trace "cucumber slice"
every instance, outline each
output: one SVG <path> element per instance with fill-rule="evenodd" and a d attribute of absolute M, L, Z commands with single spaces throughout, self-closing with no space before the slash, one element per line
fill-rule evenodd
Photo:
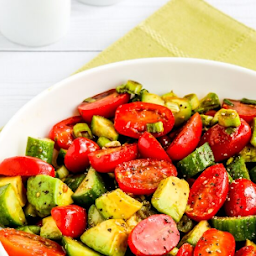
<path fill-rule="evenodd" d="M 100 223 L 104 221 L 105 219 L 100 213 L 94 204 L 92 205 L 91 205 L 88 211 L 88 224 L 89 228 L 93 227 Z"/>
<path fill-rule="evenodd" d="M 256 146 L 256 118 L 253 118 L 252 127 L 252 134 L 250 142 L 255 148 Z"/>
<path fill-rule="evenodd" d="M 242 151 L 241 150 L 239 154 L 245 161 L 246 162 L 256 162 L 256 148 L 255 148 L 252 146 L 246 146 Z"/>
<path fill-rule="evenodd" d="M 241 157 L 236 157 L 234 161 L 227 165 L 227 168 L 226 168 L 231 177 L 235 180 L 235 179 L 244 178 L 250 180 L 250 178 L 248 170 L 247 170 L 245 162 L 243 158 Z"/>
<path fill-rule="evenodd" d="M 208 167 L 214 164 L 215 159 L 212 151 L 208 143 L 204 144 L 189 155 L 177 163 L 177 167 L 181 170 L 184 176 L 189 178 L 201 172 Z"/>
<path fill-rule="evenodd" d="M 25 226 L 17 228 L 17 230 L 19 230 L 29 233 L 39 235 L 40 233 L 40 229 L 42 229 L 38 226 L 34 225 L 28 225 L 30 226 Z"/>
<path fill-rule="evenodd" d="M 179 222 L 177 223 L 177 227 L 180 232 L 187 233 L 191 231 L 194 226 L 193 221 L 185 215 L 183 215 L 183 216 Z"/>
<path fill-rule="evenodd" d="M 251 180 L 255 183 L 256 183 L 256 166 L 252 168 L 249 173 L 250 175 Z"/>
<path fill-rule="evenodd" d="M 196 94 L 189 94 L 183 97 L 187 99 L 188 99 L 190 103 L 192 110 L 194 110 L 199 107 L 199 105 L 200 103 L 198 98 Z"/>
<path fill-rule="evenodd" d="M 65 166 L 64 165 L 60 167 L 55 173 L 55 177 L 61 179 L 62 179 L 66 178 L 69 174 L 69 172 Z"/>
<path fill-rule="evenodd" d="M 164 127 L 162 122 L 160 121 L 155 123 L 150 123 L 146 124 L 147 131 L 151 133 L 160 133 L 164 131 Z"/>
<path fill-rule="evenodd" d="M 244 241 L 247 239 L 251 240 L 256 238 L 256 216 L 252 215 L 254 216 L 238 217 L 218 217 L 216 216 L 212 218 L 212 226 L 217 229 L 222 231 L 226 231 L 232 234 L 234 237 L 236 241 Z"/>
<path fill-rule="evenodd" d="M 107 144 L 111 142 L 108 138 L 104 137 L 99 137 L 97 141 L 97 144 L 102 148 Z"/>
<path fill-rule="evenodd" d="M 212 123 L 213 117 L 211 116 L 201 114 L 200 116 L 202 120 L 203 126 L 206 127 L 212 126 Z"/>
<path fill-rule="evenodd" d="M 210 110 L 219 108 L 220 107 L 220 103 L 218 95 L 214 93 L 208 93 L 204 98 L 200 100 L 200 103 L 197 109 L 194 110 L 195 112 L 204 113 Z"/>
<path fill-rule="evenodd" d="M 78 188 L 72 196 L 73 200 L 79 205 L 87 207 L 94 203 L 97 198 L 106 192 L 106 189 L 102 179 L 100 175 L 91 167 L 89 170 L 87 175 Z"/>
<path fill-rule="evenodd" d="M 26 224 L 26 219 L 23 211 L 21 206 L 14 189 L 12 185 L 10 184 L 6 184 L 8 185 L 2 186 L 0 188 L 0 206 L 1 204 L 0 211 L 0 225 L 11 227 L 13 227 L 22 226 Z"/>
<path fill-rule="evenodd" d="M 75 240 L 70 237 L 65 237 L 65 235 L 62 239 L 62 244 L 65 249 L 68 256 L 100 256 L 101 254 L 94 251 L 88 247 L 82 244 L 82 243 Z"/>
<path fill-rule="evenodd" d="M 26 156 L 36 157 L 50 164 L 52 163 L 53 152 L 54 148 L 54 141 L 53 141 L 49 139 L 40 139 L 36 138 L 28 137 L 26 151 Z"/>
<path fill-rule="evenodd" d="M 129 80 L 126 83 L 126 84 L 118 86 L 116 89 L 116 90 L 119 94 L 126 93 L 138 95 L 140 94 L 142 89 L 142 85 L 139 83 L 135 81 Z"/>
<path fill-rule="evenodd" d="M 89 139 L 93 139 L 93 137 L 90 127 L 89 128 L 88 124 L 84 123 L 77 123 L 73 128 L 73 133 L 75 137 L 76 138 L 80 137 L 84 137 Z"/>
<path fill-rule="evenodd" d="M 60 166 L 64 165 L 64 159 L 67 152 L 67 150 L 61 148 L 58 153 L 57 159 L 56 162 L 58 166 Z"/>
<path fill-rule="evenodd" d="M 85 178 L 86 176 L 86 174 L 79 174 L 77 175 L 73 175 L 69 176 L 64 179 L 64 183 L 66 183 L 69 188 L 74 192 L 76 191 L 79 186 Z"/>
<path fill-rule="evenodd" d="M 141 100 L 142 102 L 146 102 L 155 104 L 162 105 L 164 106 L 165 102 L 164 101 L 161 97 L 161 96 L 151 93 L 147 92 L 148 91 L 143 91 L 141 95 Z"/>

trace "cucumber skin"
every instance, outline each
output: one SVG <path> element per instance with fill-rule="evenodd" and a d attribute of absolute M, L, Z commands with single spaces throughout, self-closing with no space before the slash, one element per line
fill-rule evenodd
<path fill-rule="evenodd" d="M 231 164 L 227 165 L 227 168 L 226 168 L 228 172 L 233 179 L 234 180 L 241 178 L 244 178 L 250 180 L 250 178 L 248 170 L 247 170 L 245 162 L 243 158 L 241 157 L 237 157 Z"/>
<path fill-rule="evenodd" d="M 250 173 L 250 177 L 253 182 L 255 183 L 256 181 L 256 166 L 252 168 L 249 173 Z"/>
<path fill-rule="evenodd" d="M 236 241 L 244 241 L 247 239 L 252 240 L 256 238 L 256 217 L 254 214 L 253 216 L 241 217 L 214 217 L 211 222 L 212 222 L 212 226 L 217 229 L 222 231 L 226 231 L 232 234 L 234 237 Z"/>
<path fill-rule="evenodd" d="M 66 177 L 64 181 L 64 183 L 66 183 L 69 188 L 70 188 L 74 193 L 85 178 L 87 176 L 84 174 L 77 174 L 79 175 L 74 175 Z"/>
<path fill-rule="evenodd" d="M 100 213 L 94 204 L 92 205 L 91 205 L 88 211 L 88 224 L 89 228 L 93 227 L 100 223 L 104 221 L 105 219 Z"/>

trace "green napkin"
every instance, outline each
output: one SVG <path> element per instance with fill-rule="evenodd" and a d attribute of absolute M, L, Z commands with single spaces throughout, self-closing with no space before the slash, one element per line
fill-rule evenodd
<path fill-rule="evenodd" d="M 105 64 L 131 59 L 154 57 L 188 57 L 208 59 L 230 63 L 256 70 L 256 33 L 253 29 L 249 28 L 217 10 L 202 0 L 172 0 L 116 42 L 109 47 L 80 69 L 77 72 Z"/>

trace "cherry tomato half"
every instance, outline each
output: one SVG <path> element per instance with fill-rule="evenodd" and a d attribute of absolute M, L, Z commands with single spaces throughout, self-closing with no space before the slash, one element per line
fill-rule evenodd
<path fill-rule="evenodd" d="M 227 104 L 223 103 L 222 108 L 228 109 L 232 109 L 236 110 L 240 117 L 244 119 L 246 122 L 250 123 L 256 115 L 256 106 L 254 105 L 246 104 L 242 103 L 238 100 L 234 100 L 228 99 L 233 105 L 234 106 L 231 106 Z"/>
<path fill-rule="evenodd" d="M 132 160 L 136 159 L 136 158 L 138 154 L 138 147 L 136 143 L 132 144 L 128 144 L 120 147 L 103 149 L 102 150 L 98 150 L 88 155 L 90 163 L 95 170 L 102 173 L 114 172 L 115 169 L 118 164 Z"/>
<path fill-rule="evenodd" d="M 236 252 L 235 256 L 256 256 L 256 249 L 252 246 L 246 246 L 242 248 Z"/>
<path fill-rule="evenodd" d="M 208 255 L 215 256 L 233 256 L 235 252 L 235 240 L 233 236 L 230 233 L 217 230 L 218 229 L 211 229 L 207 230 L 200 239 L 196 245 L 194 251 L 193 256 L 210 256 Z"/>
<path fill-rule="evenodd" d="M 159 105 L 150 103 L 142 102 L 135 102 L 126 104 L 119 106 L 116 112 L 114 124 L 116 130 L 121 134 L 130 137 L 134 138 L 138 138 L 147 130 L 146 125 L 150 123 L 163 122 L 164 132 L 154 133 L 153 134 L 156 138 L 164 135 L 170 132 L 174 125 L 175 120 L 173 115 L 171 111 L 166 107 Z"/>
<path fill-rule="evenodd" d="M 94 96 L 91 98 L 89 98 L 88 102 L 85 101 L 81 103 L 78 107 L 79 112 L 85 121 L 90 123 L 92 119 L 93 115 L 99 115 L 108 118 L 114 117 L 117 107 L 128 102 L 130 98 L 130 95 L 126 93 L 124 94 L 118 94 L 115 89 L 111 89 L 111 90 L 104 92 Z"/>
<path fill-rule="evenodd" d="M 171 162 L 171 160 L 161 145 L 153 135 L 148 132 L 144 132 L 142 136 L 139 138 L 138 143 L 139 152 L 143 158 L 153 158 L 159 160 L 163 160 Z"/>
<path fill-rule="evenodd" d="M 146 195 L 154 193 L 158 186 L 161 180 L 170 176 L 177 176 L 177 171 L 175 166 L 168 161 L 149 159 L 139 159 L 125 162 L 117 166 L 115 170 L 115 176 L 119 186 L 124 192 L 128 193 L 132 193 L 136 195 Z"/>
<path fill-rule="evenodd" d="M 86 210 L 83 208 L 79 206 L 75 205 L 70 205 L 66 206 L 63 206 L 55 207 L 51 210 L 51 214 L 56 223 L 57 226 L 61 232 L 64 236 L 68 236 L 74 238 L 80 237 L 85 230 L 86 229 L 87 221 L 87 217 Z"/>
<path fill-rule="evenodd" d="M 128 240 L 128 244 L 132 252 L 137 256 L 161 256 L 166 254 L 172 250 L 178 243 L 180 238 L 180 235 L 175 222 L 170 216 L 162 214 L 156 214 L 158 215 L 153 215 L 142 221 L 133 229 L 129 236 Z"/>
<path fill-rule="evenodd" d="M 55 177 L 55 169 L 49 164 L 39 159 L 34 157 L 24 156 L 15 156 L 17 157 L 6 158 L 0 165 L 0 175 L 11 176 L 27 176 L 25 177 L 40 175 L 38 174 L 44 175 L 48 175 L 54 177 Z"/>
<path fill-rule="evenodd" d="M 8 228 L 0 230 L 0 241 L 7 252 L 9 256 L 43 256 L 41 255 L 48 256 L 64 256 L 65 253 L 60 245 L 48 239 L 46 239 L 37 235 L 31 234 L 26 232 L 20 231 L 13 229 Z"/>
<path fill-rule="evenodd" d="M 227 215 L 232 217 L 237 216 L 242 216 L 255 215 L 256 213 L 256 185 L 252 182 L 250 180 L 244 179 L 238 179 L 234 181 L 230 184 L 230 186 L 229 191 L 227 199 L 225 203 L 225 211 Z"/>
<path fill-rule="evenodd" d="M 76 173 L 85 171 L 86 168 L 89 167 L 89 161 L 88 154 L 95 151 L 100 149 L 100 148 L 97 143 L 87 138 L 82 137 L 78 137 L 80 138 L 75 139 L 72 144 L 67 151 L 64 160 L 65 165 L 69 171 Z"/>
<path fill-rule="evenodd" d="M 209 167 L 197 178 L 190 191 L 188 202 L 188 207 L 186 213 L 188 217 L 196 221 L 207 220 L 211 219 L 215 215 L 225 202 L 229 187 L 228 175 L 226 170 L 223 164 L 216 164 L 216 165 Z"/>
<path fill-rule="evenodd" d="M 202 132 L 202 121 L 200 115 L 196 112 L 189 120 L 185 125 L 181 131 L 173 141 L 169 147 L 167 148 L 167 152 L 171 159 L 175 161 L 178 161 L 184 158 L 194 151 L 198 144 L 200 140 Z"/>
<path fill-rule="evenodd" d="M 251 129 L 247 122 L 241 119 L 241 125 L 236 128 L 231 128 L 226 128 L 218 124 L 210 128 L 201 138 L 200 145 L 202 145 L 206 142 L 208 142 L 213 152 L 216 162 L 219 162 L 223 160 L 227 159 L 240 152 L 247 144 L 250 140 L 251 136 Z"/>
<path fill-rule="evenodd" d="M 64 149 L 68 149 L 74 139 L 73 132 L 73 126 L 77 123 L 83 122 L 83 121 L 82 117 L 78 116 L 74 116 L 76 117 L 71 117 L 60 122 L 54 125 L 49 134 L 49 138 L 55 141 L 55 148 L 58 149 L 62 148 Z"/>
<path fill-rule="evenodd" d="M 182 245 L 179 250 L 177 254 L 177 256 L 193 256 L 193 248 L 194 250 L 193 246 L 187 243 L 186 243 Z"/>

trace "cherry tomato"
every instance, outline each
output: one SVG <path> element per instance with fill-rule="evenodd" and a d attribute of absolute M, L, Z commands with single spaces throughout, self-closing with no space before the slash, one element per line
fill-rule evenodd
<path fill-rule="evenodd" d="M 60 245 L 48 239 L 46 239 L 37 235 L 31 234 L 26 232 L 20 231 L 13 229 L 8 228 L 0 230 L 0 241 L 7 252 L 9 256 L 62 256 L 66 255 L 64 251 Z"/>
<path fill-rule="evenodd" d="M 120 134 L 134 138 L 138 138 L 147 130 L 146 125 L 150 123 L 163 122 L 164 132 L 154 133 L 153 134 L 156 138 L 164 135 L 170 132 L 174 125 L 175 120 L 173 115 L 171 111 L 166 107 L 159 105 L 150 103 L 142 102 L 135 102 L 126 104 L 119 106 L 116 112 L 114 126 L 115 124 L 115 128 Z"/>
<path fill-rule="evenodd" d="M 119 105 L 124 104 L 128 102 L 130 98 L 130 95 L 126 93 L 124 94 L 118 94 L 115 89 L 111 89 L 111 90 L 104 92 L 94 96 L 91 98 L 89 98 L 88 102 L 85 101 L 81 103 L 78 107 L 79 112 L 85 121 L 90 123 L 92 119 L 93 115 L 99 115 L 108 118 L 114 117 L 115 113 L 116 110 Z"/>
<path fill-rule="evenodd" d="M 256 249 L 252 246 L 246 246 L 242 248 L 236 252 L 235 256 L 256 256 Z"/>
<path fill-rule="evenodd" d="M 250 123 L 256 115 L 256 106 L 254 105 L 246 104 L 242 103 L 238 100 L 234 100 L 228 99 L 233 105 L 234 106 L 231 106 L 227 104 L 223 103 L 222 108 L 228 109 L 232 109 L 236 110 L 240 117 L 244 119 L 246 122 Z"/>
<path fill-rule="evenodd" d="M 187 243 L 186 243 L 182 245 L 179 250 L 177 254 L 177 256 L 193 256 L 193 248 L 194 250 L 193 246 Z"/>
<path fill-rule="evenodd" d="M 167 152 L 171 159 L 175 161 L 178 161 L 184 158 L 194 151 L 198 144 L 200 140 L 202 132 L 202 121 L 200 115 L 196 112 L 189 120 L 178 135 L 167 149 Z"/>
<path fill-rule="evenodd" d="M 242 216 L 255 215 L 256 213 L 256 185 L 252 182 L 250 180 L 244 179 L 238 179 L 234 181 L 230 184 L 230 186 L 228 196 L 225 205 L 225 211 L 227 215 L 233 217 L 238 216 Z"/>
<path fill-rule="evenodd" d="M 241 118 L 241 125 L 236 128 L 226 128 L 218 124 L 210 128 L 201 138 L 200 145 L 202 145 L 206 142 L 208 142 L 213 152 L 216 162 L 219 162 L 229 158 L 238 153 L 245 147 L 250 140 L 251 136 L 251 129 L 249 125 Z"/>
<path fill-rule="evenodd" d="M 219 210 L 225 202 L 229 187 L 229 183 L 228 176 L 227 172 L 223 164 L 216 164 L 216 165 L 209 167 L 197 178 L 190 191 L 188 202 L 188 208 L 186 212 L 188 217 L 196 221 L 207 220 L 211 219 Z"/>
<path fill-rule="evenodd" d="M 152 158 L 160 160 L 163 160 L 171 162 L 171 160 L 161 145 L 153 135 L 148 132 L 144 132 L 142 136 L 139 138 L 138 143 L 139 152 L 143 158 Z"/>
<path fill-rule="evenodd" d="M 68 236 L 74 238 L 80 237 L 85 230 L 86 229 L 87 221 L 87 217 L 86 210 L 83 208 L 76 205 L 70 205 L 66 206 L 55 207 L 51 210 L 51 214 L 56 223 L 57 226 L 61 232 L 64 236 Z"/>
<path fill-rule="evenodd" d="M 235 252 L 235 240 L 233 236 L 230 233 L 217 230 L 218 229 L 211 229 L 207 230 L 200 239 L 196 245 L 194 251 L 193 256 L 210 256 L 208 255 L 215 256 L 233 256 Z"/>
<path fill-rule="evenodd" d="M 39 159 L 34 157 L 24 156 L 17 156 L 15 157 L 7 158 L 1 162 L 0 167 L 0 175 L 11 176 L 35 176 L 40 174 L 55 177 L 55 169 L 49 164 Z"/>
<path fill-rule="evenodd" d="M 125 162 L 117 166 L 115 170 L 115 176 L 119 186 L 124 192 L 128 193 L 132 193 L 136 195 L 148 195 L 154 193 L 158 186 L 161 180 L 170 176 L 177 176 L 177 171 L 175 166 L 169 162 L 161 160 L 145 159 L 138 159 L 126 162 Z"/>
<path fill-rule="evenodd" d="M 180 238 L 180 235 L 175 222 L 170 216 L 162 214 L 153 215 L 142 221 L 133 229 L 129 236 L 128 240 L 128 244 L 132 252 L 137 256 L 161 256 L 166 254 L 172 250 L 178 243 Z"/>
<path fill-rule="evenodd" d="M 165 135 L 163 136 L 158 138 L 159 143 L 160 143 L 165 150 L 166 150 L 171 143 L 171 140 L 169 136 Z"/>
<path fill-rule="evenodd" d="M 60 122 L 54 125 L 49 134 L 49 138 L 55 141 L 55 148 L 58 149 L 62 148 L 64 149 L 68 149 L 74 139 L 73 132 L 73 126 L 77 123 L 83 122 L 83 121 L 82 117 L 78 116 L 74 116 L 76 117 L 71 117 Z"/>
<path fill-rule="evenodd" d="M 114 172 L 115 169 L 118 164 L 132 160 L 136 159 L 136 158 L 138 154 L 138 147 L 136 143 L 132 144 L 128 144 L 120 147 L 103 149 L 102 150 L 98 150 L 88 155 L 90 163 L 95 170 L 102 173 Z"/>
<path fill-rule="evenodd" d="M 210 110 L 206 112 L 205 115 L 211 116 L 214 117 L 217 112 L 216 110 Z"/>
<path fill-rule="evenodd" d="M 89 161 L 88 154 L 95 151 L 100 149 L 100 147 L 93 141 L 87 138 L 82 137 L 78 137 L 80 138 L 75 139 L 72 144 L 67 151 L 67 152 L 64 159 L 65 166 L 66 166 L 68 170 L 75 173 L 85 171 L 86 168 L 89 167 Z"/>

